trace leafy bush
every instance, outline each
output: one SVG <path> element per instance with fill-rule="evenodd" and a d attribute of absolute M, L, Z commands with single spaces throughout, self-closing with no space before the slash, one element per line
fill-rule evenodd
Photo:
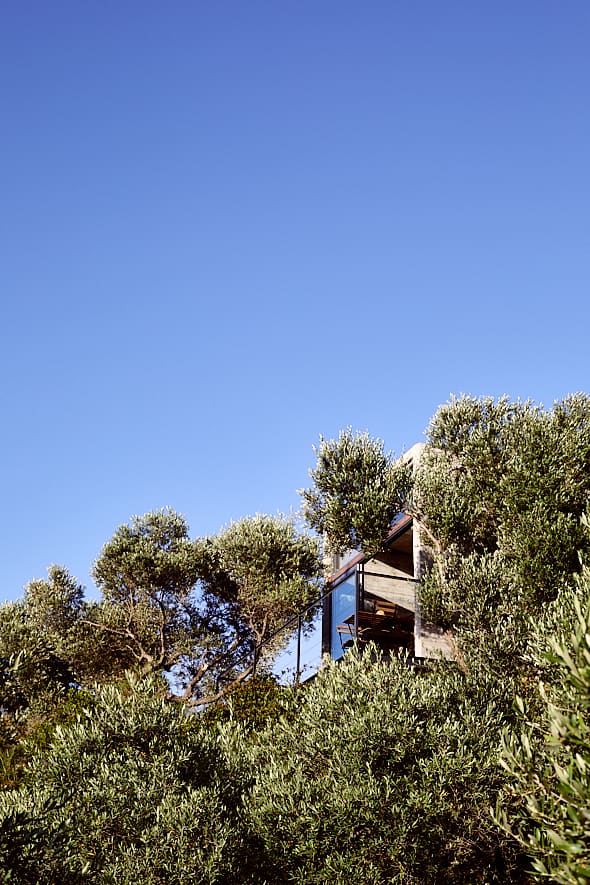
<path fill-rule="evenodd" d="M 271 866 L 265 872 L 267 882 L 343 883 L 464 883 L 521 882 L 515 842 L 499 833 L 488 812 L 489 796 L 499 789 L 504 777 L 496 759 L 503 714 L 487 696 L 486 686 L 473 686 L 454 668 L 442 666 L 422 675 L 400 661 L 382 664 L 367 654 L 360 656 L 351 651 L 341 663 L 330 665 L 302 695 L 296 717 L 273 724 L 250 751 L 257 777 L 248 806 L 252 826 L 262 839 Z"/>
<path fill-rule="evenodd" d="M 498 806 L 497 818 L 507 830 L 513 829 L 532 858 L 534 880 L 548 880 L 565 885 L 582 885 L 590 880 L 590 569 L 584 568 L 579 585 L 579 592 L 573 599 L 574 621 L 569 633 L 553 636 L 540 664 L 549 664 L 551 680 L 539 684 L 539 696 L 545 707 L 544 721 L 537 716 L 532 719 L 526 699 L 518 698 L 518 706 L 525 725 L 517 737 L 507 730 L 504 735 L 504 765 L 512 777 L 512 787 Z"/>
<path fill-rule="evenodd" d="M 194 716 L 188 716 L 183 706 L 163 702 L 156 688 L 145 681 L 124 692 L 112 686 L 100 689 L 93 707 L 81 713 L 73 724 L 57 726 L 50 747 L 37 753 L 30 766 L 26 784 L 0 796 L 0 821 L 4 832 L 21 834 L 32 848 L 22 861 L 32 877 L 39 866 L 47 870 L 47 881 L 74 882 L 81 876 L 98 883 L 228 883 L 241 860 L 241 797 L 247 783 L 238 758 L 229 760 L 216 737 Z M 13 856 L 5 852 L 5 868 L 28 882 Z M 58 834 L 61 848 L 56 856 L 54 844 Z"/>

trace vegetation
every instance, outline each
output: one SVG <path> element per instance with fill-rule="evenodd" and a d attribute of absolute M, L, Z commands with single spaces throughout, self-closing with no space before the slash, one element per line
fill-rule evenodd
<path fill-rule="evenodd" d="M 408 465 L 395 461 L 391 454 L 384 453 L 383 441 L 373 439 L 366 433 L 354 433 L 349 429 L 341 432 L 337 440 L 320 439 L 320 446 L 315 450 L 317 458 L 316 468 L 309 472 L 314 486 L 302 492 L 305 518 L 311 527 L 321 535 L 332 553 L 341 553 L 353 549 L 363 549 L 366 553 L 379 549 L 395 516 L 403 509 L 411 486 L 411 471 Z"/>
<path fill-rule="evenodd" d="M 191 540 L 184 519 L 170 511 L 147 514 L 118 529 L 97 560 L 94 575 L 103 597 L 92 603 L 64 568 L 51 567 L 47 580 L 28 585 L 23 600 L 0 607 L 0 774 L 0 882 L 195 883 L 414 885 L 553 882 L 582 883 L 590 881 L 589 776 L 590 758 L 590 530 L 585 518 L 590 499 L 590 398 L 577 393 L 547 411 L 531 403 L 463 397 L 440 408 L 431 423 L 424 453 L 414 471 L 383 452 L 383 443 L 347 430 L 337 440 L 321 441 L 311 487 L 302 493 L 307 520 L 333 551 L 356 547 L 377 551 L 396 512 L 411 513 L 429 550 L 429 567 L 420 585 L 427 618 L 444 626 L 455 647 L 455 663 L 433 662 L 426 672 L 409 667 L 403 659 L 381 663 L 376 649 L 350 653 L 338 664 L 327 665 L 308 685 L 285 688 L 266 675 L 252 676 L 252 649 L 263 641 L 269 660 L 283 649 L 285 639 L 269 641 L 279 626 L 316 598 L 319 590 L 318 542 L 285 519 L 259 516 L 231 525 L 216 537 Z"/>
<path fill-rule="evenodd" d="M 572 627 L 569 633 L 554 635 L 549 641 L 549 650 L 542 651 L 547 645 L 539 635 L 539 665 L 554 667 L 557 675 L 551 686 L 540 682 L 538 692 L 546 713 L 541 723 L 531 718 L 524 698 L 516 699 L 523 722 L 522 732 L 505 731 L 502 763 L 512 777 L 511 790 L 498 810 L 497 818 L 507 831 L 512 830 L 533 860 L 533 868 L 538 876 L 565 885 L 578 885 L 590 881 L 590 816 L 589 812 L 590 776 L 590 570 L 585 566 L 580 579 L 579 591 L 573 601 Z"/>
<path fill-rule="evenodd" d="M 51 566 L 47 580 L 33 581 L 27 586 L 23 600 L 0 608 L 0 656 L 11 675 L 12 707 L 21 710 L 52 703 L 68 686 L 89 687 L 96 683 L 121 681 L 127 671 L 160 677 L 169 697 L 198 705 L 220 696 L 252 673 L 253 648 L 264 642 L 267 655 L 278 650 L 270 641 L 278 626 L 318 597 L 320 566 L 317 541 L 308 534 L 298 533 L 292 522 L 281 517 L 256 516 L 231 525 L 214 538 L 190 540 L 187 522 L 178 514 L 169 510 L 147 513 L 118 528 L 111 540 L 103 547 L 92 572 L 103 597 L 97 602 L 85 600 L 83 590 L 63 567 Z"/>

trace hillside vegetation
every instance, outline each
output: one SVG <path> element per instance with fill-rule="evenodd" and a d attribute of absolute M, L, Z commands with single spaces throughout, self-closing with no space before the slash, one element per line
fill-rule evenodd
<path fill-rule="evenodd" d="M 93 567 L 101 598 L 91 602 L 67 569 L 53 565 L 46 580 L 31 582 L 21 600 L 0 607 L 0 883 L 64 883 L 255 885 L 414 885 L 553 882 L 577 885 L 590 881 L 590 527 L 590 397 L 577 393 L 547 410 L 529 402 L 463 397 L 442 406 L 432 419 L 423 456 L 413 473 L 367 435 L 344 431 L 337 440 L 321 440 L 303 505 L 308 524 L 333 551 L 353 545 L 375 552 L 397 511 L 412 515 L 429 550 L 431 564 L 420 587 L 424 616 L 449 632 L 455 661 L 433 662 L 425 671 L 412 668 L 402 659 L 381 663 L 375 649 L 351 650 L 340 663 L 327 663 L 311 684 L 285 688 L 266 675 L 287 638 L 271 639 L 279 626 L 314 600 L 321 591 L 319 539 L 280 517 L 253 517 L 231 525 L 216 537 L 191 539 L 184 519 L 172 511 L 151 512 L 119 528 Z M 253 675 L 253 651 L 262 641 L 266 652 Z"/>

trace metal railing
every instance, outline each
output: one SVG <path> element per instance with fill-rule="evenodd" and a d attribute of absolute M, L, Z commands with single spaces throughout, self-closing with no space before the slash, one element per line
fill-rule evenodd
<path fill-rule="evenodd" d="M 254 645 L 250 639 L 243 644 L 247 647 L 242 651 L 237 651 L 227 666 L 216 674 L 214 694 L 217 694 L 222 686 L 231 682 L 239 673 L 251 668 L 250 675 L 272 675 L 280 684 L 297 684 L 310 678 L 320 669 L 322 654 L 322 608 L 324 599 L 331 595 L 331 590 L 315 600 L 295 615 L 290 618 L 276 631 L 261 643 Z"/>
<path fill-rule="evenodd" d="M 266 673 L 271 673 L 279 682 L 297 684 L 315 675 L 321 664 L 322 652 L 322 605 L 325 594 L 290 619 L 270 637 L 255 648 L 254 672 L 261 669 Z M 275 657 L 272 652 L 277 646 L 281 649 Z"/>

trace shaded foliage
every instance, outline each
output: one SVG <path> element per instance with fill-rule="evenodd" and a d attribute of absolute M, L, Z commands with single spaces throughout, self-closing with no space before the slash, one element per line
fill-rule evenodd
<path fill-rule="evenodd" d="M 258 774 L 249 807 L 255 830 L 261 835 L 272 866 L 267 876 L 268 882 L 359 883 L 403 882 L 418 885 L 433 883 L 521 882 L 516 842 L 498 832 L 487 810 L 487 798 L 503 780 L 493 736 L 497 737 L 505 716 L 485 685 L 472 685 L 455 668 L 439 667 L 424 676 L 401 662 L 377 663 L 369 653 L 359 657 L 353 652 L 320 673 L 315 682 L 299 695 L 296 717 L 270 726 L 265 739 L 253 744 L 252 757 Z"/>
<path fill-rule="evenodd" d="M 22 860 L 29 880 L 40 864 L 45 868 L 39 882 L 86 880 L 103 883 L 226 883 L 239 863 L 248 863 L 240 854 L 241 838 L 240 809 L 247 780 L 238 757 L 231 761 L 214 735 L 195 716 L 187 716 L 183 707 L 162 701 L 157 685 L 145 680 L 131 683 L 125 692 L 111 686 L 100 689 L 93 707 L 79 715 L 76 722 L 56 729 L 50 746 L 32 759 L 26 785 L 0 795 L 0 819 L 3 833 L 14 833 L 15 827 L 31 847 L 31 858 Z M 58 833 L 61 845 L 57 858 L 52 846 Z M 45 823 L 45 833 L 37 827 L 42 815 Z"/>
<path fill-rule="evenodd" d="M 222 700 L 209 706 L 203 713 L 203 721 L 212 725 L 225 722 L 238 722 L 248 731 L 259 731 L 271 720 L 276 720 L 292 711 L 292 704 L 290 704 L 291 690 L 279 685 L 274 677 L 256 675 L 234 687 Z"/>
<path fill-rule="evenodd" d="M 519 697 L 516 702 L 523 721 L 521 733 L 505 730 L 503 763 L 510 776 L 509 784 L 497 808 L 497 819 L 506 830 L 514 832 L 532 859 L 532 871 L 537 879 L 571 885 L 582 885 L 590 880 L 590 572 L 587 567 L 583 570 L 578 589 L 571 599 L 574 617 L 569 621 L 562 617 L 561 627 L 548 641 L 544 633 L 538 631 L 536 657 L 544 678 L 538 683 L 539 701 L 545 715 L 531 715 L 535 711 L 528 698 Z"/>

